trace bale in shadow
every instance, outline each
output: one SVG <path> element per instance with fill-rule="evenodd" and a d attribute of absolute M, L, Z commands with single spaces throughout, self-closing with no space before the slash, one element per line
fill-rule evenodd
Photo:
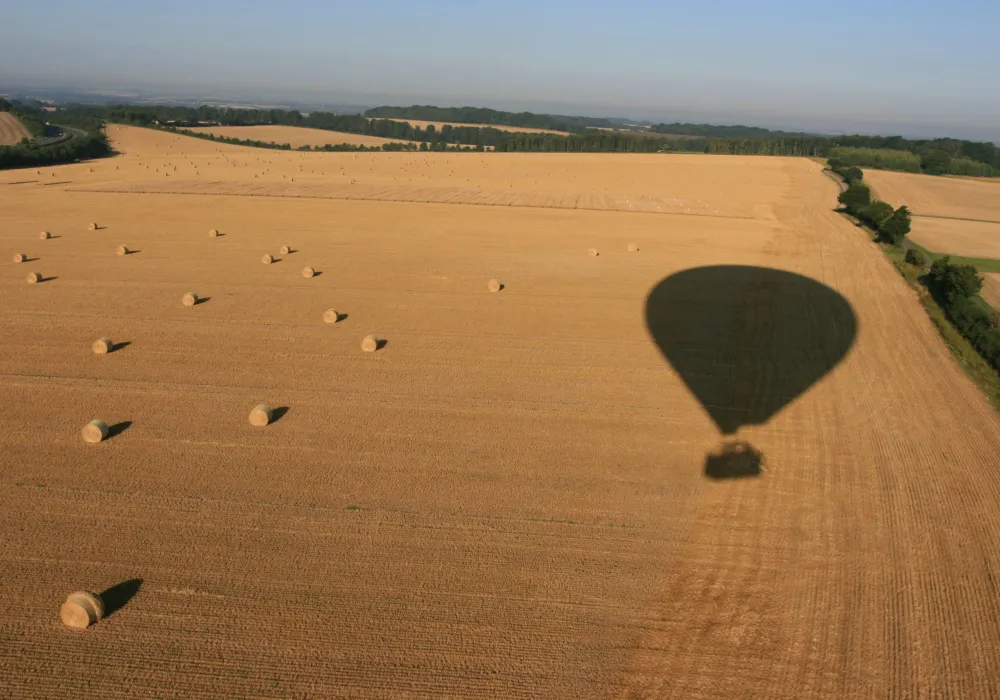
<path fill-rule="evenodd" d="M 100 594 L 104 604 L 105 609 L 104 618 L 109 617 L 122 608 L 138 593 L 143 583 L 142 579 L 135 578 L 117 584 L 109 588 Z"/>

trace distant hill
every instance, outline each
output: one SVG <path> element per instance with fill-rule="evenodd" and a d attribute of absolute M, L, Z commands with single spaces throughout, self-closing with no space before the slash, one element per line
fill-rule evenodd
<path fill-rule="evenodd" d="M 580 133 L 592 128 L 612 128 L 616 125 L 611 119 L 560 115 L 538 114 L 527 112 L 506 112 L 486 108 L 464 107 L 443 107 L 414 105 L 407 107 L 382 106 L 367 110 L 363 115 L 370 118 L 412 119 L 425 121 L 491 125 L 500 125 L 553 130 Z"/>
<path fill-rule="evenodd" d="M 757 138 L 762 139 L 811 137 L 816 135 L 799 132 L 789 132 L 750 126 L 738 125 L 721 125 L 678 123 L 667 124 L 663 123 L 650 126 L 649 130 L 656 133 L 693 136 L 708 138 Z"/>

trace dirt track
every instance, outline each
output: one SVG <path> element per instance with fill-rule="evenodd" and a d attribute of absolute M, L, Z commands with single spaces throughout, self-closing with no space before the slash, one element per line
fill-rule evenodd
<path fill-rule="evenodd" d="M 0 550 L 5 618 L 0 627 L 0 673 L 12 697 L 693 698 L 985 698 L 1000 695 L 1000 419 L 950 358 L 912 292 L 865 235 L 833 212 L 838 188 L 808 159 L 669 156 L 478 154 L 303 154 L 244 149 L 136 129 L 112 129 L 123 157 L 92 163 L 0 173 L 0 240 L 38 260 L 0 267 L 0 454 Z M 800 274 L 843 294 L 857 319 L 857 338 L 842 362 L 766 422 L 739 431 L 767 460 L 758 478 L 708 480 L 704 461 L 723 438 L 651 337 L 644 322 L 646 298 L 663 279 L 684 270 L 722 264 L 775 268 Z M 426 187 L 658 199 L 707 214 L 382 201 L 266 196 L 293 184 L 331 190 L 351 184 L 413 193 Z M 141 578 L 139 591 L 108 619 L 80 635 L 60 628 L 58 606 L 70 590 L 103 588 Z M 255 195 L 122 193 L 135 182 L 170 183 L 176 179 Z M 746 308 L 746 333 L 762 341 L 785 328 L 804 334 L 823 317 L 779 324 Z M 77 431 L 97 415 L 122 432 L 97 446 L 82 444 Z M 289 410 L 271 427 L 253 429 L 246 415 L 261 400 Z M 779 391 L 788 368 L 763 363 L 759 392 Z M 104 334 L 129 345 L 104 357 L 91 354 L 89 344 Z M 389 340 L 377 354 L 361 354 L 359 340 L 370 332 Z M 267 267 L 258 259 L 286 242 L 296 251 Z M 322 323 L 322 312 L 332 306 L 349 316 L 333 327 Z M 190 310 L 179 303 L 187 290 L 210 298 Z M 735 294 L 716 303 L 740 312 L 747 299 Z M 485 291 L 492 276 L 507 285 L 498 295 Z M 309 281 L 298 274 L 305 264 L 323 272 Z M 26 285 L 30 269 L 51 279 Z M 116 257 L 120 243 L 138 252 Z"/>
<path fill-rule="evenodd" d="M 18 119 L 8 112 L 0 112 L 0 146 L 9 145 L 15 145 L 25 138 L 31 138 L 31 134 Z"/>

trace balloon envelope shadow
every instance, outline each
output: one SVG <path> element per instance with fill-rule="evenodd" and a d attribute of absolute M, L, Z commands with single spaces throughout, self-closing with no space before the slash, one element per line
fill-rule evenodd
<path fill-rule="evenodd" d="M 762 267 L 729 265 L 694 268 L 676 273 L 660 281 L 646 297 L 646 324 L 654 341 L 725 437 L 733 435 L 740 427 L 763 424 L 822 378 L 846 356 L 857 336 L 857 319 L 848 301 L 837 292 L 819 282 L 794 273 Z M 721 478 L 731 470 L 721 467 L 737 459 L 723 451 L 724 461 L 705 463 Z M 741 476 L 759 473 L 760 453 L 752 450 L 749 469 L 740 468 Z"/>

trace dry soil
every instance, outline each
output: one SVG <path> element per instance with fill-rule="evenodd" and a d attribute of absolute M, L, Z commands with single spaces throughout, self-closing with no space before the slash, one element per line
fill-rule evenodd
<path fill-rule="evenodd" d="M 31 134 L 18 119 L 8 112 L 0 112 L 0 146 L 7 145 L 15 145 L 25 138 L 31 138 Z"/>
<path fill-rule="evenodd" d="M 122 156 L 92 163 L 0 173 L 0 238 L 11 253 L 24 249 L 48 281 L 28 286 L 23 265 L 0 266 L 0 571 L 0 676 L 10 697 L 678 698 L 988 698 L 1000 695 L 1000 419 L 952 360 L 912 291 L 865 235 L 833 211 L 838 189 L 812 160 L 755 157 L 481 154 L 312 154 L 245 149 L 133 128 L 111 128 Z M 651 338 L 644 321 L 646 297 L 667 275 L 721 263 L 794 271 L 843 294 L 858 319 L 857 339 L 842 363 L 768 421 L 737 433 L 766 455 L 760 476 L 724 481 L 705 478 L 705 459 L 724 439 Z M 139 578 L 140 589 L 85 633 L 62 628 L 58 608 L 71 590 L 100 590 Z M 749 336 L 791 326 L 755 315 L 749 290 L 719 303 L 744 312 Z M 78 431 L 95 416 L 113 427 L 106 442 L 84 445 Z M 778 390 L 789 368 L 762 363 L 760 395 Z M 246 415 L 259 402 L 276 407 L 274 423 L 254 429 Z M 107 356 L 92 355 L 90 343 L 105 334 L 121 345 Z M 267 267 L 258 260 L 287 242 L 296 251 Z M 388 341 L 377 353 L 361 353 L 360 340 L 369 333 Z M 794 333 L 822 328 L 827 318 L 802 317 Z M 477 191 L 517 195 L 478 207 Z M 347 316 L 333 326 L 322 321 L 331 305 Z M 207 299 L 191 309 L 180 303 L 188 290 Z M 506 285 L 497 295 L 485 289 L 492 277 Z M 323 273 L 305 280 L 305 264 Z"/>

